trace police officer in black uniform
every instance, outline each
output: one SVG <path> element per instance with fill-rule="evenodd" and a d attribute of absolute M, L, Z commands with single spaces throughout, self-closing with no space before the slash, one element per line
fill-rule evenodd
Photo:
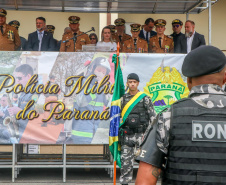
<path fill-rule="evenodd" d="M 130 73 L 127 78 L 127 85 L 129 88 L 129 92 L 124 95 L 121 100 L 122 110 L 126 109 L 126 105 L 131 103 L 131 101 L 136 100 L 139 102 L 132 108 L 131 105 L 132 110 L 126 119 L 125 123 L 120 127 L 120 131 L 121 151 L 121 169 L 120 184 L 128 184 L 132 180 L 133 170 L 134 157 L 136 152 L 139 151 L 139 147 L 142 140 L 143 134 L 151 121 L 154 120 L 155 114 L 154 108 L 150 97 L 146 95 L 138 90 L 139 80 L 140 82 L 138 75 L 134 73 Z M 140 98 L 137 97 L 141 94 Z"/>
<path fill-rule="evenodd" d="M 167 110 L 158 115 L 152 125 L 145 134 L 140 153 L 137 159 L 140 161 L 136 184 L 156 184 L 160 172 L 163 171 L 162 180 L 162 185 L 225 185 L 226 179 L 226 159 L 225 155 L 226 151 L 226 95 L 221 87 L 226 81 L 226 58 L 223 52 L 217 48 L 212 46 L 203 46 L 191 51 L 185 58 L 182 67 L 182 74 L 187 77 L 187 84 L 190 91 L 188 98 L 182 99 L 175 103 Z"/>

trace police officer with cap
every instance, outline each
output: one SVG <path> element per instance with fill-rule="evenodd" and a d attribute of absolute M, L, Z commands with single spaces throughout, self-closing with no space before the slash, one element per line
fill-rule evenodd
<path fill-rule="evenodd" d="M 25 51 L 26 49 L 26 45 L 27 41 L 24 37 L 20 36 L 21 46 L 16 50 L 18 51 L 22 50 L 20 51 Z M 19 30 L 18 30 L 20 26 L 20 22 L 16 20 L 12 20 L 14 21 L 10 21 L 8 24 L 11 26 L 15 27 L 18 31 L 19 33 Z"/>
<path fill-rule="evenodd" d="M 82 50 L 82 45 L 90 44 L 90 40 L 88 35 L 87 34 L 83 34 L 83 32 L 81 32 L 79 28 L 80 24 L 79 25 L 80 17 L 76 16 L 71 16 L 68 18 L 69 22 L 69 27 L 71 28 L 71 32 L 68 33 L 63 35 L 63 36 L 60 48 L 60 52 L 77 52 Z M 67 40 L 76 36 L 77 38 L 75 45 L 73 39 L 66 41 Z M 62 42 L 65 41 L 67 42 Z M 82 34 L 84 35 L 81 35 Z"/>
<path fill-rule="evenodd" d="M 60 49 L 61 41 L 60 43 L 57 39 L 53 38 L 55 46 L 55 51 L 59 51 Z M 55 26 L 53 25 L 47 25 L 46 28 L 47 28 L 47 32 L 54 34 L 55 28 Z"/>
<path fill-rule="evenodd" d="M 123 48 L 122 52 L 129 53 L 147 53 L 148 51 L 148 46 L 147 41 L 141 38 L 139 38 L 140 28 L 141 25 L 139 24 L 131 24 L 130 27 L 131 25 L 131 30 L 132 38 L 129 39 L 124 42 Z"/>
<path fill-rule="evenodd" d="M 152 103 L 151 98 L 144 93 L 138 90 L 139 80 L 140 82 L 138 75 L 134 73 L 130 73 L 127 78 L 127 85 L 130 91 L 121 97 L 122 112 L 121 116 L 123 121 L 119 129 L 120 134 L 119 135 L 119 141 L 121 145 L 121 169 L 120 184 L 127 184 L 132 181 L 133 169 L 133 165 L 134 161 L 135 153 L 139 153 L 140 146 L 143 134 L 150 123 L 154 120 L 155 114 L 154 108 Z"/>
<path fill-rule="evenodd" d="M 116 26 L 115 25 L 116 33 L 114 34 L 112 34 L 112 39 L 114 43 L 115 41 L 117 45 L 119 42 L 120 46 L 120 52 L 121 52 L 123 47 L 124 41 L 130 39 L 131 37 L 131 36 L 125 33 L 125 20 L 123 18 L 119 18 L 114 21 L 114 22 Z"/>
<path fill-rule="evenodd" d="M 183 36 L 185 35 L 182 33 L 181 34 L 181 30 L 183 25 L 183 22 L 181 20 L 177 19 L 176 19 L 172 21 L 172 28 L 173 32 L 170 36 L 174 37 L 173 38 L 174 44 L 174 52 L 177 44 L 178 39 L 179 39 Z"/>
<path fill-rule="evenodd" d="M 0 8 L 0 51 L 15 51 L 20 47 L 21 43 L 19 35 L 17 29 L 14 29 L 16 28 L 11 26 L 7 24 L 6 23 L 6 19 L 7 11 L 4 9 Z"/>
<path fill-rule="evenodd" d="M 226 138 L 225 134 L 226 122 L 226 95 L 222 89 L 222 85 L 226 82 L 226 58 L 223 52 L 217 48 L 212 46 L 202 46 L 191 51 L 185 58 L 182 67 L 182 74 L 187 77 L 187 84 L 190 91 L 188 98 L 181 99 L 175 103 L 167 110 L 160 113 L 152 123 L 153 127 L 145 133 L 140 153 L 137 159 L 140 161 L 136 184 L 156 184 L 160 172 L 163 171 L 162 180 L 162 185 L 190 185 L 194 184 L 207 185 L 221 185 L 225 184 L 226 166 L 226 158 L 224 157 L 226 152 Z"/>
<path fill-rule="evenodd" d="M 170 36 L 165 35 L 164 33 L 166 29 L 165 27 L 166 23 L 167 22 L 163 19 L 159 19 L 155 21 L 154 24 L 156 28 L 157 35 L 154 36 L 150 38 L 149 43 L 149 51 L 152 53 L 172 53 L 174 50 L 174 45 L 172 37 Z"/>

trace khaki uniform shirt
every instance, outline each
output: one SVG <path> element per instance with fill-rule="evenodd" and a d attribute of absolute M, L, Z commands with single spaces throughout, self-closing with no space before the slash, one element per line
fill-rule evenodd
<path fill-rule="evenodd" d="M 123 45 L 125 41 L 131 38 L 131 36 L 127 34 L 123 34 L 122 38 L 121 39 L 121 43 L 119 37 L 117 33 L 113 33 L 112 35 L 112 39 L 114 43 L 115 41 L 117 45 L 119 41 L 120 45 L 120 52 L 122 52 Z"/>
<path fill-rule="evenodd" d="M 68 41 L 69 42 L 63 43 L 63 41 L 64 41 L 73 37 L 74 36 L 73 32 L 70 32 L 70 33 L 63 35 L 62 41 L 61 40 L 60 52 L 74 52 L 74 43 L 73 39 Z M 88 35 L 87 34 L 83 34 L 85 35 L 82 35 L 78 37 L 77 36 L 77 40 L 75 44 L 75 51 L 82 50 L 82 45 L 90 44 L 90 40 Z M 82 34 L 84 32 L 78 31 L 77 34 L 78 35 Z"/>
<path fill-rule="evenodd" d="M 14 51 L 16 50 L 20 47 L 21 43 L 21 42 L 17 29 L 7 24 L 4 24 L 3 27 L 3 35 L 1 31 L 0 32 L 0 51 Z"/>
<path fill-rule="evenodd" d="M 164 36 L 161 43 L 161 49 L 159 43 L 159 39 L 156 34 L 156 36 L 151 37 L 149 41 L 149 52 L 154 53 L 173 53 L 174 51 L 174 44 L 173 39 L 169 36 L 164 35 Z"/>
<path fill-rule="evenodd" d="M 130 39 L 125 41 L 123 47 L 122 52 L 127 53 L 147 53 L 148 51 L 148 45 L 146 40 L 139 38 L 138 37 L 136 42 L 137 44 L 135 49 L 134 40 L 135 39 L 131 38 Z"/>

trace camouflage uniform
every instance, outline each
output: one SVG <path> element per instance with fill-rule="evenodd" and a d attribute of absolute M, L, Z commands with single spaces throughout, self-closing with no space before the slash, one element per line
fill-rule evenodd
<path fill-rule="evenodd" d="M 177 129 L 181 129 L 174 126 L 171 130 L 171 124 L 172 116 L 172 110 L 170 107 L 169 109 L 161 113 L 157 116 L 152 125 L 148 127 L 144 135 L 141 152 L 137 158 L 138 161 L 142 161 L 146 163 L 151 164 L 159 168 L 165 167 L 164 163 L 165 156 L 176 151 L 169 151 L 170 147 L 170 141 L 173 140 L 175 136 L 172 133 Z M 226 94 L 220 86 L 212 84 L 203 84 L 205 85 L 194 86 L 191 90 L 189 96 L 192 100 L 200 106 L 209 110 L 218 108 L 222 108 L 222 109 L 226 107 Z M 183 146 L 177 149 L 182 151 Z M 170 169 L 169 164 L 165 170 Z M 179 105 L 182 102 L 178 102 Z M 177 121 L 181 121 L 178 118 Z M 204 141 L 203 144 L 207 144 Z M 158 124 L 153 124 L 156 122 Z M 181 161 L 184 159 L 182 157 Z M 155 138 L 155 141 L 152 140 Z M 179 163 L 174 162 L 177 164 Z M 217 153 L 217 151 L 214 152 Z"/>
<path fill-rule="evenodd" d="M 141 143 L 143 135 L 143 133 L 135 133 L 133 134 L 124 134 L 121 144 L 121 170 L 120 183 L 123 184 L 128 184 L 132 179 L 133 172 L 133 168 L 134 158 L 136 154 L 139 150 L 139 147 Z M 147 96 L 146 96 L 142 99 L 141 99 L 139 103 L 145 102 L 144 103 L 144 108 L 146 109 L 149 119 L 149 124 L 153 121 L 156 115 L 151 99 Z M 128 93 L 124 95 L 125 96 L 121 99 L 121 103 L 123 106 L 123 99 L 125 98 L 129 98 L 130 100 L 133 96 Z"/>

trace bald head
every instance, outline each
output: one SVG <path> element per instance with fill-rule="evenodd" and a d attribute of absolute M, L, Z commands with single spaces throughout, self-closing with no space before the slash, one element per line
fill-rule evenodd
<path fill-rule="evenodd" d="M 190 91 L 192 87 L 197 86 L 203 84 L 215 84 L 220 86 L 221 88 L 226 82 L 226 67 L 224 67 L 220 72 L 212 74 L 200 76 L 198 77 L 187 77 L 187 84 Z"/>

